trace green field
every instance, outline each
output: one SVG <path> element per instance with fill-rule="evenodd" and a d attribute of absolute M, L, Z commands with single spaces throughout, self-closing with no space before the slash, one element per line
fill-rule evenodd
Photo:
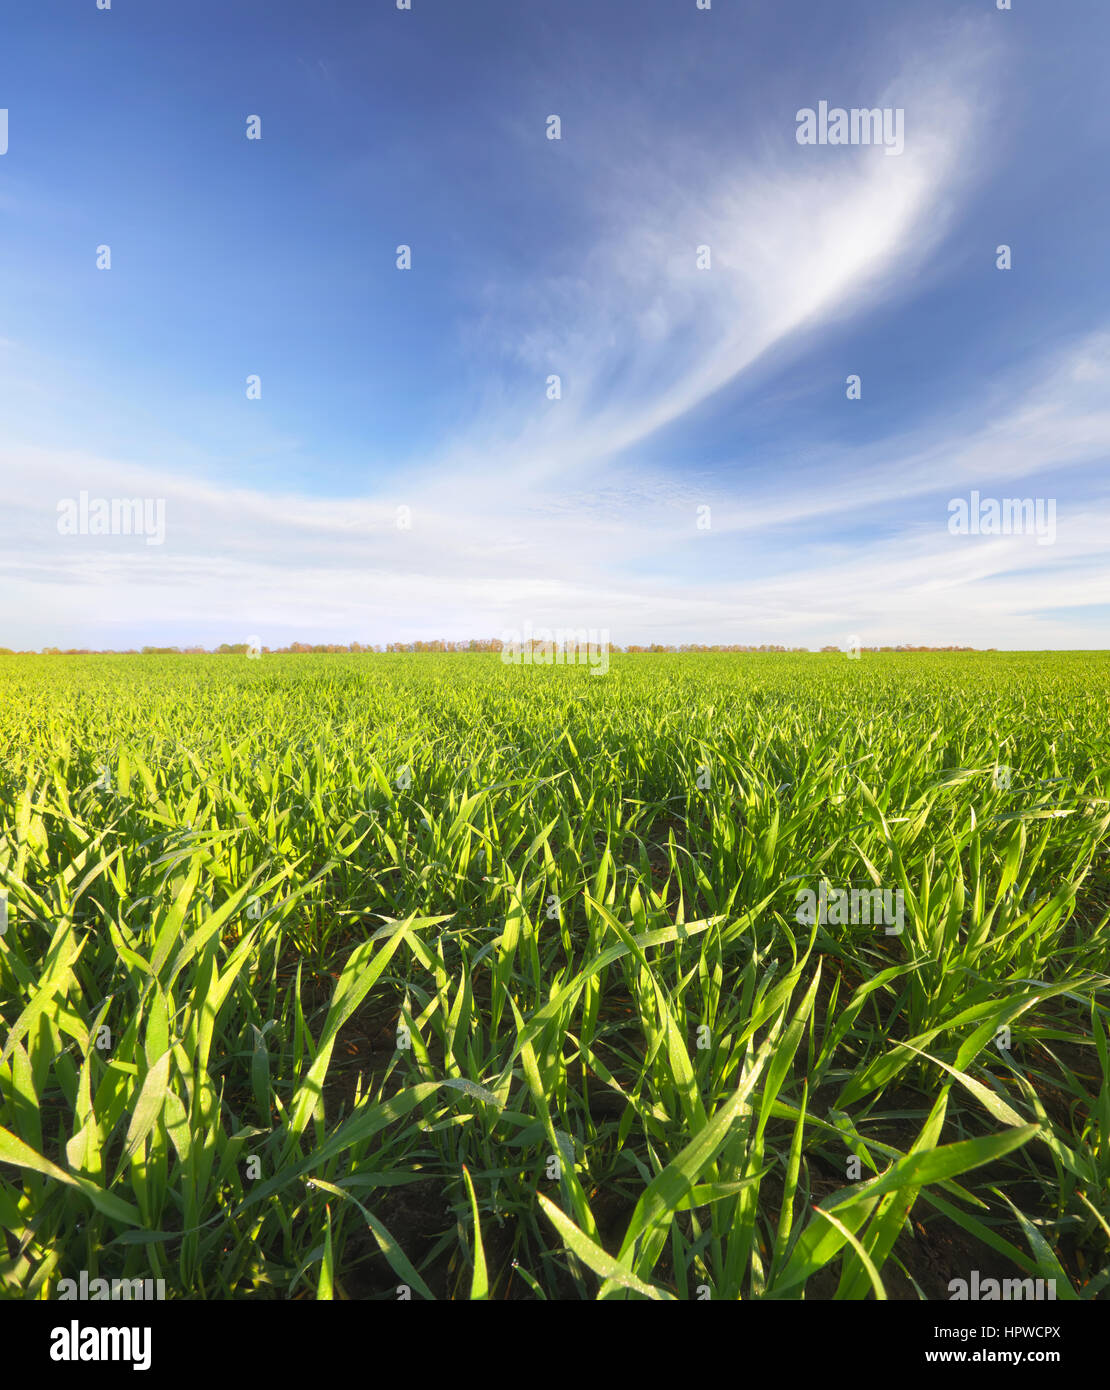
<path fill-rule="evenodd" d="M 0 888 L 7 890 L 7 928 L 0 940 L 0 1289 L 7 1298 L 55 1298 L 61 1278 L 163 1279 L 167 1299 L 491 1298 L 947 1299 L 953 1279 L 1053 1279 L 1057 1298 L 1105 1299 L 1110 1291 L 1110 661 L 1104 653 L 963 655 L 615 656 L 605 677 L 577 667 L 509 667 L 492 656 L 0 657 Z M 902 925 L 799 920 L 799 891 L 900 891 Z"/>

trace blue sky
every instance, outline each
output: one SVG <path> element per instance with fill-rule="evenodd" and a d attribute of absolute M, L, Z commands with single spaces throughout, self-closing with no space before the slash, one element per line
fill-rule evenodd
<path fill-rule="evenodd" d="M 0 73 L 10 144 L 0 159 L 0 470 L 7 504 L 0 515 L 0 646 L 335 641 L 491 636 L 525 625 L 607 629 L 613 642 L 955 643 L 1010 648 L 1110 648 L 1110 277 L 1107 272 L 1109 116 L 1102 96 L 1110 14 L 1102 0 L 958 0 L 795 0 L 611 0 L 413 0 L 410 12 L 387 0 L 194 0 L 187 4 L 45 0 L 10 14 Z M 797 111 L 819 104 L 904 111 L 904 148 L 798 144 Z M 80 496 L 163 500 L 165 536 L 59 534 L 59 505 Z M 971 495 L 1053 501 L 1055 535 L 952 535 L 948 504 Z M 998 245 L 1012 246 L 1013 269 L 996 269 Z M 398 245 L 412 247 L 412 270 L 396 269 Z"/>

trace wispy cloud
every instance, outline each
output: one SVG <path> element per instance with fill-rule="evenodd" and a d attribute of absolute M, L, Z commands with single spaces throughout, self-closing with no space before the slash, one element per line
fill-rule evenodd
<path fill-rule="evenodd" d="M 902 441 L 904 454 L 877 443 L 861 477 L 813 492 L 791 485 L 782 496 L 767 485 L 744 500 L 711 497 L 712 529 L 699 534 L 695 514 L 708 495 L 672 478 L 645 475 L 590 492 L 513 490 L 492 504 L 486 491 L 466 504 L 464 488 L 379 499 L 327 499 L 203 485 L 176 475 L 79 455 L 26 451 L 3 460 L 13 479 L 3 577 L 16 602 L 10 624 L 33 640 L 45 619 L 58 640 L 84 644 L 107 623 L 155 637 L 166 630 L 217 639 L 242 629 L 270 633 L 275 641 L 313 635 L 338 640 L 497 632 L 521 620 L 606 624 L 618 640 L 775 640 L 817 645 L 855 631 L 874 642 L 931 641 L 1003 646 L 1096 645 L 1082 621 L 1062 625 L 1048 614 L 1110 602 L 1110 495 L 1101 471 L 1085 504 L 1060 507 L 1056 544 L 1042 549 L 1032 537 L 959 537 L 948 534 L 946 497 L 1036 476 L 1047 487 L 1054 471 L 1110 454 L 1110 414 L 1090 409 L 1110 377 L 1106 337 L 1080 342 L 1035 396 L 962 437 L 946 437 L 947 420 L 934 424 L 935 436 Z M 129 537 L 66 537 L 56 534 L 56 500 L 83 489 L 103 495 L 165 497 L 168 538 L 156 553 Z M 399 529 L 397 506 L 412 506 L 411 528 Z M 909 513 L 900 504 L 908 487 L 923 501 Z M 886 448 L 884 471 L 874 462 Z"/>
<path fill-rule="evenodd" d="M 540 383 L 549 372 L 566 378 L 563 398 L 513 427 L 514 410 L 506 405 L 473 443 L 484 461 L 479 471 L 492 478 L 501 471 L 532 486 L 595 468 L 688 414 L 766 354 L 806 330 L 809 341 L 829 317 L 907 294 L 915 270 L 942 237 L 956 191 L 974 172 L 976 156 L 968 135 L 990 104 L 987 49 L 979 48 L 973 66 L 962 52 L 934 54 L 933 64 L 910 67 L 879 99 L 906 107 L 910 130 L 904 155 L 888 159 L 875 147 L 816 151 L 793 143 L 794 112 L 781 102 L 774 131 L 749 132 L 742 146 L 691 157 L 689 146 L 660 131 L 649 163 L 626 169 L 598 211 L 599 236 L 576 274 L 487 287 L 488 317 Z M 457 441 L 440 461 L 443 474 L 459 472 Z M 698 269 L 697 248 L 708 247 L 709 269 Z"/>

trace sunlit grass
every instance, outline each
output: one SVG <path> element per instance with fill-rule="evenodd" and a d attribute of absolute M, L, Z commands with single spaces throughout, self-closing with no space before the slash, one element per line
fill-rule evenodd
<path fill-rule="evenodd" d="M 605 678 L 581 668 L 508 667 L 488 657 L 0 658 L 0 887 L 8 893 L 8 930 L 0 939 L 0 1289 L 9 1297 L 53 1297 L 60 1277 L 165 1278 L 168 1297 L 412 1298 L 946 1298 L 946 1281 L 988 1270 L 1057 1280 L 1057 1297 L 1104 1298 L 1110 1283 L 1110 872 L 1110 664 L 1102 654 L 969 656 L 616 656 Z M 902 889 L 904 930 L 798 923 L 795 893 L 820 881 Z"/>

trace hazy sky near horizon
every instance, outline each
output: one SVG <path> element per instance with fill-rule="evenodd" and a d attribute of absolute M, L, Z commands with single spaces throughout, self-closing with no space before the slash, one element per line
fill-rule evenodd
<path fill-rule="evenodd" d="M 412 0 L 196 0 L 183 4 L 42 0 L 7 15 L 0 84 L 9 137 L 0 161 L 0 575 L 0 645 L 12 647 L 364 641 L 495 636 L 524 625 L 605 629 L 613 642 L 956 644 L 1005 648 L 1110 648 L 1110 111 L 1104 99 L 1110 11 L 1103 0 L 936 0 L 711 0 Z M 903 111 L 904 147 L 798 144 L 797 112 L 821 104 Z M 953 535 L 950 503 L 980 499 L 1039 498 L 1055 510 L 1053 534 Z M 80 496 L 159 503 L 162 535 L 66 534 L 59 517 Z"/>

